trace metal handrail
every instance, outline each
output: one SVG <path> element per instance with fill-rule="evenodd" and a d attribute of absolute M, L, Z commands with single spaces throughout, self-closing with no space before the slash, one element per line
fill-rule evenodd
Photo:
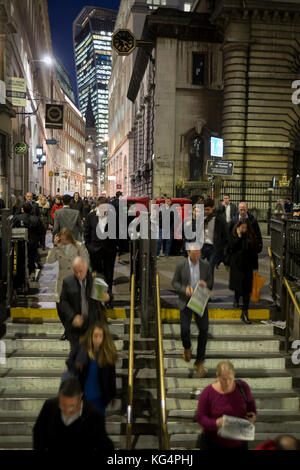
<path fill-rule="evenodd" d="M 129 354 L 128 377 L 128 398 L 127 413 L 126 436 L 126 449 L 131 451 L 132 445 L 132 417 L 133 395 L 133 378 L 134 356 L 134 320 L 135 298 L 135 273 L 131 277 L 131 292 L 130 315 L 130 320 L 129 343 Z"/>
<path fill-rule="evenodd" d="M 272 251 L 270 245 L 268 248 L 268 253 L 270 258 L 270 262 L 272 273 L 273 280 L 277 279 L 276 278 L 275 264 L 274 263 Z"/>
<path fill-rule="evenodd" d="M 296 310 L 299 316 L 300 316 L 300 307 L 293 293 L 289 283 L 287 279 L 284 276 L 283 281 L 284 285 L 286 289 L 287 294 L 286 299 L 286 328 L 285 347 L 285 351 L 288 352 L 289 346 L 290 325 L 290 317 L 289 313 L 290 309 L 290 299 L 291 299 Z"/>
<path fill-rule="evenodd" d="M 157 324 L 158 355 L 159 367 L 158 366 L 159 374 L 160 404 L 161 420 L 162 434 L 162 438 L 164 450 L 169 450 L 170 446 L 168 432 L 167 428 L 166 411 L 166 396 L 165 387 L 164 364 L 163 348 L 162 333 L 161 314 L 160 295 L 160 291 L 159 276 L 157 273 L 156 278 L 156 286 Z"/>

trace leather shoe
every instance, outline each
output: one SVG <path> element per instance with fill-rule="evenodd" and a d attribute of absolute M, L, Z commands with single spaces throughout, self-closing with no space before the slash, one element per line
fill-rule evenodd
<path fill-rule="evenodd" d="M 186 362 L 190 362 L 191 358 L 191 350 L 189 349 L 184 349 L 183 357 L 185 361 Z"/>
<path fill-rule="evenodd" d="M 196 373 L 199 378 L 203 378 L 207 375 L 207 371 L 204 367 L 202 362 L 197 360 L 195 362 L 196 369 L 197 367 L 197 371 Z"/>
<path fill-rule="evenodd" d="M 248 310 L 247 312 L 246 310 L 242 312 L 241 319 L 245 324 L 251 324 L 251 322 L 248 317 Z"/>
<path fill-rule="evenodd" d="M 60 340 L 63 341 L 67 339 L 65 332 L 61 337 Z"/>

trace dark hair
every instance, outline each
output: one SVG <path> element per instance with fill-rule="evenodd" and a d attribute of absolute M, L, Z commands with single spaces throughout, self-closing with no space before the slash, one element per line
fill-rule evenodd
<path fill-rule="evenodd" d="M 116 193 L 116 197 L 119 198 L 121 195 L 122 197 L 122 192 L 121 191 L 117 191 Z"/>
<path fill-rule="evenodd" d="M 82 389 L 79 380 L 75 377 L 71 377 L 62 382 L 59 388 L 59 395 L 65 396 L 71 398 L 77 397 L 78 396 L 82 394 Z"/>
<path fill-rule="evenodd" d="M 24 203 L 23 208 L 24 213 L 30 214 L 32 213 L 32 209 L 33 209 L 31 204 L 29 203 Z"/>
<path fill-rule="evenodd" d="M 101 196 L 99 198 L 98 196 L 97 202 L 97 206 L 99 206 L 101 204 L 106 204 L 104 203 L 108 204 L 109 200 L 108 202 L 108 198 Z"/>
<path fill-rule="evenodd" d="M 66 194 L 67 195 L 63 195 L 62 200 L 63 200 L 63 204 L 65 205 L 69 205 L 72 199 L 72 197 L 70 195 Z"/>
<path fill-rule="evenodd" d="M 206 198 L 204 201 L 204 207 L 211 207 L 211 208 L 215 206 L 214 200 L 210 198 Z"/>
<path fill-rule="evenodd" d="M 237 227 L 238 229 L 241 225 L 246 224 L 247 226 L 247 235 L 246 233 L 247 238 L 249 241 L 252 248 L 257 248 L 258 246 L 258 242 L 257 237 L 251 224 L 248 219 L 240 219 L 236 224 L 233 229 L 232 235 L 234 236 L 232 237 L 237 237 Z"/>
<path fill-rule="evenodd" d="M 226 196 L 230 198 L 230 194 L 226 193 L 224 193 L 223 197 Z"/>
<path fill-rule="evenodd" d="M 295 450 L 300 450 L 300 446 L 299 442 L 294 436 L 290 435 L 280 435 L 282 436 L 278 436 L 275 442 L 275 450 L 288 450 L 282 445 L 282 441 L 280 441 L 284 438 L 288 438 L 294 441 L 295 445 L 294 451 Z"/>

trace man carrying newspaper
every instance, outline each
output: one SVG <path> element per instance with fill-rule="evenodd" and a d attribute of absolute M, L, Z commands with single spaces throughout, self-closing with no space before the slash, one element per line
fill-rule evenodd
<path fill-rule="evenodd" d="M 186 362 L 190 362 L 191 358 L 191 348 L 190 329 L 192 314 L 195 313 L 195 319 L 199 332 L 198 337 L 197 354 L 195 363 L 198 377 L 204 378 L 207 372 L 203 365 L 205 359 L 205 355 L 208 332 L 208 311 L 207 304 L 212 286 L 212 277 L 209 264 L 206 260 L 200 259 L 201 253 L 200 245 L 196 243 L 189 244 L 188 257 L 177 264 L 172 284 L 179 296 L 178 304 L 180 311 L 181 338 L 184 349 L 183 357 Z"/>

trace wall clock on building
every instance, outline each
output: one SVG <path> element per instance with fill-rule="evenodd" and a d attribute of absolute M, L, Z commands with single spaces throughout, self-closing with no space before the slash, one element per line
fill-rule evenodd
<path fill-rule="evenodd" d="M 136 39 L 134 35 L 130 30 L 126 29 L 119 29 L 113 34 L 112 39 L 112 45 L 118 54 L 119 55 L 128 55 L 135 49 L 136 45 Z"/>

